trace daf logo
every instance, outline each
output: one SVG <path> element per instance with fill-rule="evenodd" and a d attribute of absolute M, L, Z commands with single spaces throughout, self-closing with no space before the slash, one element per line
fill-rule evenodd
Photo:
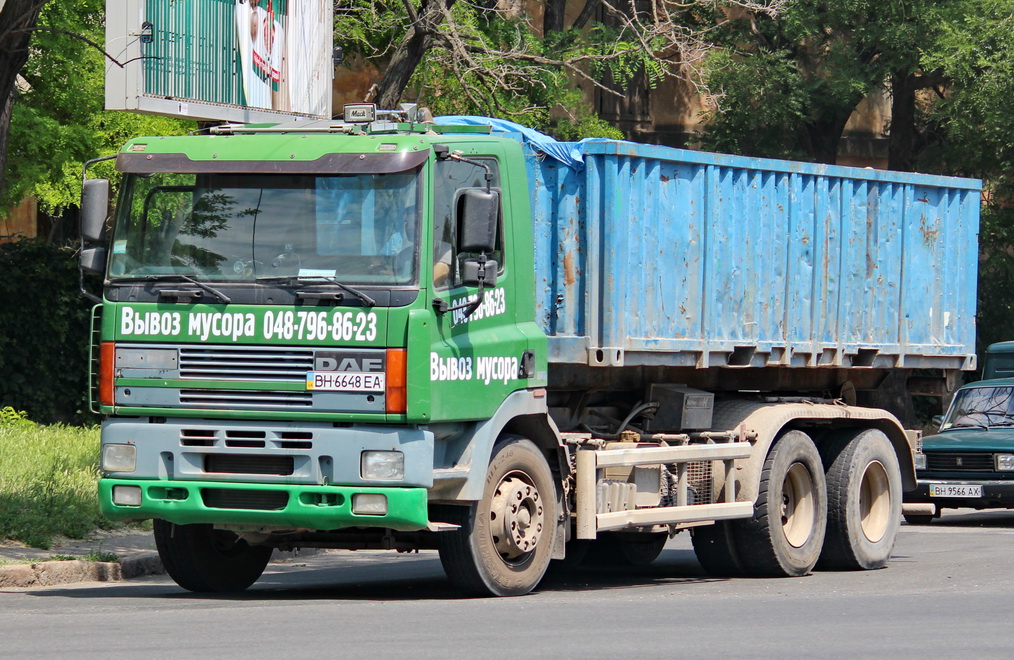
<path fill-rule="evenodd" d="M 331 354 L 329 355 L 316 355 L 314 361 L 314 371 L 359 372 L 384 372 L 384 358 L 361 355 L 343 356 L 339 354 Z"/>

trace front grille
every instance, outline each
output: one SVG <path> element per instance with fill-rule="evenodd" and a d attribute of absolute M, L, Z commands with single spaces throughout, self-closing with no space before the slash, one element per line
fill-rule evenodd
<path fill-rule="evenodd" d="M 180 346 L 179 361 L 180 377 L 186 379 L 215 380 L 240 380 L 286 382 L 305 382 L 307 372 L 313 371 L 313 349 L 276 349 L 261 347 L 204 347 Z"/>
<path fill-rule="evenodd" d="M 179 395 L 181 404 L 198 408 L 233 409 L 285 408 L 296 409 L 308 408 L 312 406 L 312 392 L 288 391 L 233 390 L 215 389 L 201 390 L 193 389 L 181 389 Z"/>
<path fill-rule="evenodd" d="M 202 499 L 206 507 L 221 509 L 270 510 L 283 510 L 288 502 L 288 492 L 278 491 L 236 490 L 211 488 L 206 488 L 201 490 Z"/>
<path fill-rule="evenodd" d="M 233 474 L 279 475 L 284 476 L 292 475 L 294 471 L 294 457 L 288 456 L 226 454 L 206 454 L 204 470 L 210 473 Z"/>
<path fill-rule="evenodd" d="M 270 448 L 291 450 L 296 449 L 313 449 L 313 433 L 306 431 L 273 431 L 269 432 L 258 430 L 195 428 L 185 428 L 180 430 L 180 445 L 184 447 L 216 447 L 214 446 L 257 448 Z"/>
<path fill-rule="evenodd" d="M 994 462 L 992 453 L 982 452 L 973 453 L 965 452 L 926 452 L 927 465 L 926 472 L 974 472 L 981 473 L 994 471 Z"/>

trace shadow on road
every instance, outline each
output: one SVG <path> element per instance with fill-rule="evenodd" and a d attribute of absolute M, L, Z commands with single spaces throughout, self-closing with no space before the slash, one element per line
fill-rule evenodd
<path fill-rule="evenodd" d="M 941 527 L 956 528 L 981 528 L 1014 529 L 1014 510 L 998 509 L 981 510 L 965 509 L 944 509 L 940 517 L 927 524 L 912 525 L 905 523 L 907 527 L 916 529 Z"/>
<path fill-rule="evenodd" d="M 56 597 L 86 599 L 133 598 L 178 600 L 244 602 L 300 600 L 399 601 L 434 600 L 455 600 L 464 598 L 446 579 L 438 558 L 434 554 L 405 559 L 392 556 L 388 559 L 341 561 L 332 560 L 325 566 L 298 565 L 282 566 L 267 573 L 247 591 L 227 594 L 198 594 L 185 591 L 163 578 L 157 578 L 157 584 L 150 578 L 137 582 L 118 583 L 114 585 L 70 588 L 51 588 L 19 593 L 39 597 Z M 575 569 L 549 572 L 533 595 L 563 592 L 597 591 L 657 586 L 663 584 L 677 586 L 725 580 L 705 574 L 691 550 L 666 549 L 650 566 L 579 567 Z"/>

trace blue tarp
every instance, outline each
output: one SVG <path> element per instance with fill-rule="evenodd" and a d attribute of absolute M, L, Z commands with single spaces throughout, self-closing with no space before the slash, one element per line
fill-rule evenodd
<path fill-rule="evenodd" d="M 462 125 L 491 126 L 494 133 L 515 133 L 521 135 L 525 143 L 578 171 L 582 170 L 584 166 L 584 152 L 580 143 L 570 142 L 560 142 L 551 137 L 534 130 L 506 120 L 477 116 L 456 116 L 441 116 L 434 119 L 435 123 L 439 125 Z"/>

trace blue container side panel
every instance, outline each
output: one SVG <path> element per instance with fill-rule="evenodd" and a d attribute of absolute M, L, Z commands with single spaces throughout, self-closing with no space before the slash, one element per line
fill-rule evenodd
<path fill-rule="evenodd" d="M 584 169 L 580 172 L 527 151 L 532 190 L 536 261 L 538 318 L 550 337 L 551 361 L 594 365 L 596 352 L 610 364 L 849 366 L 902 366 L 964 368 L 974 366 L 974 325 L 979 195 L 976 181 L 755 159 L 614 142 L 586 143 Z"/>

